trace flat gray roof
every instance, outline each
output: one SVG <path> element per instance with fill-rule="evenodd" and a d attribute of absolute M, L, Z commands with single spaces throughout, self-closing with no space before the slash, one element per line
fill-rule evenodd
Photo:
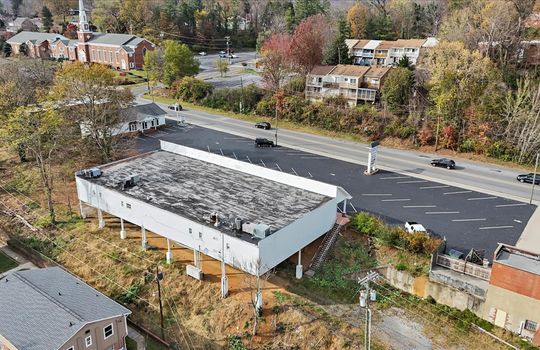
<path fill-rule="evenodd" d="M 276 232 L 331 199 L 327 196 L 285 184 L 175 153 L 160 150 L 100 167 L 103 172 L 102 177 L 87 180 L 122 193 L 205 225 L 211 226 L 206 217 L 212 213 L 218 213 L 222 224 L 218 229 L 223 232 L 233 234 L 232 225 L 234 218 L 239 217 L 245 222 L 268 224 L 271 228 L 271 232 Z M 138 175 L 141 181 L 133 187 L 122 190 L 122 183 L 132 175 Z M 236 235 L 250 242 L 258 241 L 248 234 L 244 233 Z"/>
<path fill-rule="evenodd" d="M 518 269 L 538 275 L 540 275 L 540 255 L 536 255 L 528 254 L 517 251 L 510 251 L 504 248 L 500 252 L 497 256 L 495 261 Z"/>

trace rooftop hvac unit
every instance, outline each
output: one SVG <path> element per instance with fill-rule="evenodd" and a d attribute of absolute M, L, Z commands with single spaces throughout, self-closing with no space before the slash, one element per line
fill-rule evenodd
<path fill-rule="evenodd" d="M 242 231 L 242 219 L 240 218 L 235 218 L 234 221 L 234 229 L 237 231 Z"/>
<path fill-rule="evenodd" d="M 86 169 L 76 172 L 76 176 L 78 176 L 88 178 L 97 178 L 101 176 L 102 174 L 102 172 L 100 168 L 94 167 L 95 168 Z"/>
<path fill-rule="evenodd" d="M 138 175 L 132 175 L 122 183 L 122 189 L 124 190 L 133 187 L 138 183 L 140 182 L 140 176 Z"/>
<path fill-rule="evenodd" d="M 270 234 L 270 226 L 266 224 L 257 224 L 255 227 L 255 229 L 253 235 L 257 237 L 258 238 L 264 238 Z"/>

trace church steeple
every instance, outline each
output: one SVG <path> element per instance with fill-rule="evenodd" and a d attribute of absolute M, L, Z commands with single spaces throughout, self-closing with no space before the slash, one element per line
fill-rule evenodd
<path fill-rule="evenodd" d="M 79 0 L 79 31 L 85 33 L 90 32 L 85 9 L 84 8 L 84 4 L 83 0 Z"/>

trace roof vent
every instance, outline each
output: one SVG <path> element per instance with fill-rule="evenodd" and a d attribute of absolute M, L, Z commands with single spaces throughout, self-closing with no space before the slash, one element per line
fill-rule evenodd
<path fill-rule="evenodd" d="M 133 187 L 140 182 L 140 176 L 138 175 L 132 175 L 131 177 L 125 180 L 124 181 L 122 184 L 122 190 L 125 190 L 130 188 Z"/>

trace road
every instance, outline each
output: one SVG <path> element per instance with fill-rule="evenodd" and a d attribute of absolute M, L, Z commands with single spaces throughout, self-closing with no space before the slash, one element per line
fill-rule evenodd
<path fill-rule="evenodd" d="M 193 125 L 180 127 L 170 120 L 168 127 L 155 133 L 140 135 L 137 140 L 139 151 L 149 151 L 159 148 L 159 140 L 161 139 L 249 162 L 277 170 L 342 186 L 353 196 L 347 207 L 347 212 L 352 214 L 358 211 L 369 211 L 382 217 L 389 223 L 399 225 L 408 220 L 421 222 L 430 230 L 439 235 L 447 238 L 449 248 L 454 248 L 466 252 L 471 248 L 487 250 L 489 259 L 499 242 L 515 244 L 535 208 L 525 203 L 461 188 L 383 170 L 372 176 L 363 175 L 366 166 L 286 147 L 264 148 L 254 148 L 252 139 Z"/>

